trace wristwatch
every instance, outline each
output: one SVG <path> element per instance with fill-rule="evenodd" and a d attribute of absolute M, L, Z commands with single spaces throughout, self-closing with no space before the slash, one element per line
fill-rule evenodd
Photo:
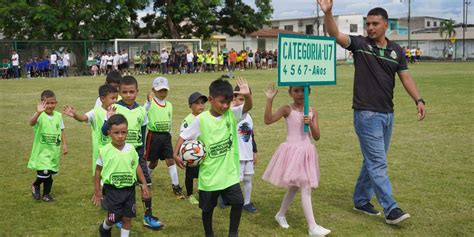
<path fill-rule="evenodd" d="M 422 103 L 425 105 L 426 104 L 423 98 L 420 98 L 416 100 L 415 104 L 417 105 L 421 102 Z"/>

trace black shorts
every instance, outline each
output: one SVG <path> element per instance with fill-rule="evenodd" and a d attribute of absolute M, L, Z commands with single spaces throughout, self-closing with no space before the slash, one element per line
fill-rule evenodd
<path fill-rule="evenodd" d="M 57 174 L 57 172 L 50 170 L 38 170 L 36 171 L 37 173 L 37 177 L 42 178 L 48 178 L 55 174 Z"/>
<path fill-rule="evenodd" d="M 121 221 L 121 217 L 127 217 L 131 218 L 136 216 L 136 211 L 135 186 L 128 187 L 122 188 L 117 188 L 111 185 L 104 184 L 103 188 L 106 194 L 104 202 L 105 201 L 108 213 L 108 220 L 114 223 Z"/>
<path fill-rule="evenodd" d="M 139 164 L 141 168 L 144 175 L 145 179 L 147 183 L 147 185 L 151 185 L 152 183 L 151 176 L 149 175 L 147 163 L 143 155 L 144 151 L 143 146 L 139 146 L 141 147 L 137 147 L 136 150 L 138 154 L 139 158 Z M 140 184 L 141 183 L 139 179 L 138 180 L 138 176 L 137 179 Z"/>
<path fill-rule="evenodd" d="M 199 166 L 195 166 L 197 167 L 186 167 L 185 174 L 186 178 L 190 178 L 193 179 L 198 178 L 199 174 Z"/>
<path fill-rule="evenodd" d="M 227 188 L 222 190 L 212 191 L 207 191 L 199 190 L 199 206 L 203 212 L 208 212 L 215 208 L 217 204 L 217 200 L 219 195 L 220 195 L 226 200 L 229 205 L 243 205 L 244 201 L 242 193 L 239 182 Z"/>
<path fill-rule="evenodd" d="M 164 132 L 158 132 L 148 131 L 146 141 L 146 147 L 145 158 L 147 161 L 154 162 L 160 160 L 173 159 L 173 151 L 171 139 L 171 134 Z"/>

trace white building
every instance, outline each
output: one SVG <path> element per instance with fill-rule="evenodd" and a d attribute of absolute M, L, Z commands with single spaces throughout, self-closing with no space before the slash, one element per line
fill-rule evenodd
<path fill-rule="evenodd" d="M 327 35 L 325 32 L 324 19 L 321 15 L 319 19 L 319 30 L 317 26 L 318 24 L 317 17 L 310 17 L 294 19 L 281 19 L 271 20 L 271 26 L 267 26 L 260 30 L 252 33 L 244 38 L 239 36 L 227 37 L 226 40 L 226 48 L 233 48 L 236 50 L 240 50 L 244 49 L 249 50 L 251 49 L 255 51 L 257 49 L 274 50 L 278 48 L 278 33 L 293 33 L 313 35 Z M 364 35 L 364 16 L 360 14 L 353 14 L 351 15 L 339 15 L 334 17 L 339 30 L 344 33 L 351 35 Z M 347 51 L 338 45 L 336 54 L 338 59 L 345 59 L 347 56 Z"/>

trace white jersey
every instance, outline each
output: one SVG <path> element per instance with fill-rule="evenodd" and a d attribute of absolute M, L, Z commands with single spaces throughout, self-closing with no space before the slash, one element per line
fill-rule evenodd
<path fill-rule="evenodd" d="M 16 52 L 15 54 L 13 54 L 11 58 L 12 62 L 12 65 L 15 66 L 19 66 L 19 56 Z"/>
<path fill-rule="evenodd" d="M 253 125 L 254 127 L 252 116 L 248 113 L 244 113 L 246 114 L 243 114 L 241 120 L 238 122 L 237 127 L 237 132 L 239 151 L 240 160 L 243 161 L 253 160 L 253 146 L 252 144 L 253 140 L 252 136 L 253 134 Z"/>
<path fill-rule="evenodd" d="M 125 53 L 121 55 L 122 59 L 122 63 L 128 63 L 128 55 L 129 54 Z"/>

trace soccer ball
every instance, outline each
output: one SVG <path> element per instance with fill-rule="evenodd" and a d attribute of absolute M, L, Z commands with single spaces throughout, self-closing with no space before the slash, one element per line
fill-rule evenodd
<path fill-rule="evenodd" d="M 205 154 L 205 151 L 204 144 L 199 141 L 193 140 L 188 140 L 190 141 L 185 141 L 181 146 L 179 151 L 179 155 L 187 167 L 195 167 L 199 165 L 201 161 Z"/>

